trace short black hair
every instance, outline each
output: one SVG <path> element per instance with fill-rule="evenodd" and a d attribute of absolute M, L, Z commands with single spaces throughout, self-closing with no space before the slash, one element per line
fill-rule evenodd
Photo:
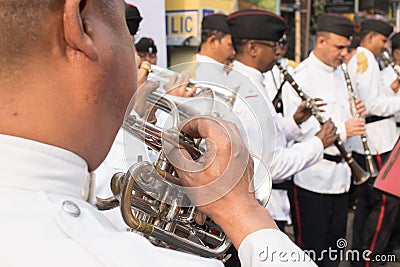
<path fill-rule="evenodd" d="M 372 33 L 374 35 L 378 34 L 377 32 L 369 30 L 362 30 L 359 35 L 360 37 L 360 42 L 363 42 L 368 34 Z"/>
<path fill-rule="evenodd" d="M 200 46 L 201 48 L 202 44 L 206 42 L 208 38 L 209 38 L 214 35 L 220 42 L 225 36 L 229 34 L 230 33 L 225 33 L 221 31 L 217 30 L 203 29 L 201 32 L 201 42 Z"/>
<path fill-rule="evenodd" d="M 0 0 L 0 66 L 10 66 L 18 62 L 22 62 L 22 59 L 30 54 L 33 47 L 35 47 L 42 30 L 48 21 L 49 16 L 57 10 L 63 10 L 65 0 L 8 0 L 4 1 Z M 99 0 L 101 11 L 105 14 L 111 12 L 115 5 L 114 1 L 104 0 Z M 58 20 L 63 21 L 62 14 L 60 11 Z"/>
<path fill-rule="evenodd" d="M 233 44 L 234 49 L 237 54 L 240 54 L 244 52 L 244 49 L 247 44 L 250 40 L 251 39 L 243 39 L 237 38 L 233 38 L 232 42 Z"/>

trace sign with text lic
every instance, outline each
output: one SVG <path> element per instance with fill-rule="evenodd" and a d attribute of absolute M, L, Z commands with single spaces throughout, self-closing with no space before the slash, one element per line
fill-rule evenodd
<path fill-rule="evenodd" d="M 166 16 L 167 44 L 173 46 L 180 46 L 185 45 L 185 41 L 187 41 L 193 38 L 199 38 L 199 14 L 198 10 L 166 10 Z"/>

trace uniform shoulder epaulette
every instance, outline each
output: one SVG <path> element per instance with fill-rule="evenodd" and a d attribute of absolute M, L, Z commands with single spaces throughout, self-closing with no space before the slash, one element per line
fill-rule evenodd
<path fill-rule="evenodd" d="M 299 65 L 293 60 L 289 60 L 288 63 L 288 65 L 294 69 Z"/>
<path fill-rule="evenodd" d="M 364 52 L 360 52 L 356 54 L 357 64 L 357 68 L 356 72 L 359 73 L 364 73 L 368 68 L 368 59 Z"/>

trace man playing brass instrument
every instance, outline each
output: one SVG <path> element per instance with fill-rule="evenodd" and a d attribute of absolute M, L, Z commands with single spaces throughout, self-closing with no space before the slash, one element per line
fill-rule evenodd
<path fill-rule="evenodd" d="M 0 1 L 0 52 L 1 64 L 0 81 L 0 111 L 2 118 L 0 125 L 1 167 L 0 189 L 1 207 L 0 254 L 2 264 L 8 266 L 222 266 L 220 262 L 174 251 L 154 247 L 143 237 L 134 233 L 117 232 L 89 202 L 93 196 L 93 185 L 90 172 L 97 168 L 105 157 L 123 120 L 130 99 L 136 89 L 136 70 L 131 40 L 124 19 L 124 2 L 119 0 L 16 0 Z M 223 121 L 199 117 L 187 123 L 182 129 L 190 135 L 208 138 L 214 145 L 214 154 L 205 153 L 206 158 L 215 156 L 215 160 L 203 171 L 195 174 L 182 171 L 178 171 L 183 184 L 194 187 L 213 182 L 226 168 L 248 162 L 245 171 L 234 188 L 220 199 L 198 207 L 221 226 L 239 250 L 244 266 L 263 266 L 271 263 L 275 266 L 314 265 L 309 262 L 295 261 L 290 258 L 281 259 L 266 257 L 265 253 L 272 251 L 297 253 L 303 260 L 305 255 L 285 236 L 279 232 L 270 216 L 249 191 L 249 181 L 252 175 L 252 168 L 248 153 L 235 127 Z M 229 176 L 236 174 L 234 168 Z"/>

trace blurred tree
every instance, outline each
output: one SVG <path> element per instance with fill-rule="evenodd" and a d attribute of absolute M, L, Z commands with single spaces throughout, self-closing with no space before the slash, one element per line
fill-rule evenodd
<path fill-rule="evenodd" d="M 239 9 L 250 8 L 258 8 L 256 7 L 276 13 L 276 0 L 267 0 L 269 1 L 263 0 L 239 0 Z"/>
<path fill-rule="evenodd" d="M 327 0 L 314 0 L 313 3 L 312 8 L 312 12 L 310 24 L 310 32 L 313 34 L 315 34 L 316 30 L 316 26 L 317 18 L 321 15 L 325 13 L 325 6 L 327 2 Z"/>

